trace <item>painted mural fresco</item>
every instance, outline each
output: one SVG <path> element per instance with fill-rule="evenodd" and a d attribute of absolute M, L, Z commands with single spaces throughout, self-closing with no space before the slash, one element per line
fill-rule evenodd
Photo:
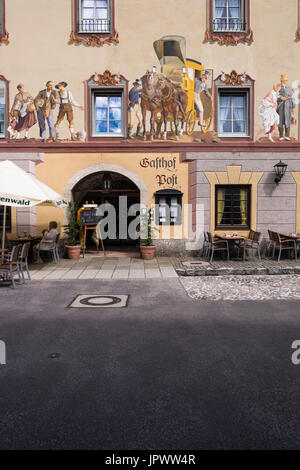
<path fill-rule="evenodd" d="M 281 141 L 286 140 L 291 142 L 291 126 L 297 124 L 295 117 L 295 112 L 296 102 L 293 88 L 288 83 L 288 78 L 287 74 L 282 74 L 279 83 L 273 86 L 273 90 L 269 91 L 263 99 L 259 109 L 259 113 L 265 133 L 270 141 L 274 143 L 273 135 L 277 127 L 278 128 L 279 136 L 276 140 Z"/>
<path fill-rule="evenodd" d="M 52 81 L 47 81 L 44 89 L 40 90 L 36 96 L 27 91 L 22 83 L 18 84 L 9 116 L 7 131 L 11 141 L 23 139 L 37 140 L 30 135 L 33 127 L 38 125 L 40 142 L 60 142 L 83 141 L 104 137 L 119 137 L 127 141 L 171 141 L 218 143 L 223 137 L 246 137 L 252 139 L 254 134 L 254 125 L 253 120 L 257 114 L 254 101 L 254 80 L 245 73 L 238 73 L 234 70 L 229 74 L 223 72 L 214 80 L 214 72 L 197 60 L 186 57 L 186 41 L 183 36 L 163 36 L 153 43 L 154 51 L 160 64 L 160 70 L 155 66 L 145 72 L 130 85 L 122 74 L 112 74 L 108 69 L 102 73 L 96 73 L 87 81 L 88 91 L 88 100 L 92 107 L 85 112 L 89 114 L 85 130 L 77 131 L 74 120 L 74 108 L 83 111 L 84 107 L 78 103 L 72 93 L 71 86 L 63 80 L 56 84 Z M 258 140 L 267 142 L 296 140 L 291 137 L 291 126 L 296 125 L 295 112 L 296 103 L 293 88 L 289 85 L 287 74 L 282 74 L 279 82 L 264 96 L 258 110 L 258 114 L 264 134 Z M 60 127 L 68 125 L 69 138 L 62 137 Z M 217 96 L 217 104 L 213 102 Z M 128 90 L 128 104 L 126 99 Z"/>

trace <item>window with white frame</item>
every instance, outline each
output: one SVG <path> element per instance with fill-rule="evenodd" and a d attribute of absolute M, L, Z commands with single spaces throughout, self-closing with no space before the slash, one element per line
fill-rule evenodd
<path fill-rule="evenodd" d="M 0 80 L 0 138 L 5 138 L 6 136 L 6 88 L 6 84 L 5 82 Z"/>
<path fill-rule="evenodd" d="M 227 90 L 218 89 L 218 135 L 221 137 L 248 137 L 250 132 L 249 113 L 249 90 Z"/>
<path fill-rule="evenodd" d="M 93 137 L 107 137 L 105 136 L 119 137 L 124 136 L 125 128 L 125 110 L 123 94 L 123 89 L 106 90 L 101 91 L 99 90 L 92 90 L 92 97 L 93 106 L 92 113 L 92 125 L 93 129 L 92 134 Z"/>
<path fill-rule="evenodd" d="M 79 0 L 79 13 L 78 18 L 79 22 L 78 27 L 78 33 L 110 33 L 112 28 L 111 27 L 111 0 Z"/>
<path fill-rule="evenodd" d="M 246 0 L 213 0 L 213 30 L 216 32 L 245 32 L 247 28 L 246 19 Z"/>

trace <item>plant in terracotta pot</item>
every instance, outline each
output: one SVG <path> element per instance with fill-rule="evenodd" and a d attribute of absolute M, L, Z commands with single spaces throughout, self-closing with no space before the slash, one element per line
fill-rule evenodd
<path fill-rule="evenodd" d="M 71 202 L 69 202 L 69 213 L 70 215 L 68 224 L 64 226 L 64 232 L 67 237 L 66 244 L 66 248 L 69 259 L 73 259 L 78 260 L 80 256 L 81 245 L 80 242 L 80 234 L 81 226 L 77 219 L 77 207 Z"/>
<path fill-rule="evenodd" d="M 140 233 L 141 237 L 140 242 L 140 247 L 142 258 L 146 260 L 152 260 L 155 255 L 156 247 L 153 243 L 154 232 L 159 230 L 155 227 L 152 227 L 151 208 L 147 214 L 141 215 L 139 216 L 140 220 Z"/>

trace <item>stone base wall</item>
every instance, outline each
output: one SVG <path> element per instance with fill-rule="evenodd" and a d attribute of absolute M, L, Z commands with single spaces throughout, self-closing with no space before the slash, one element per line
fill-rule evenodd
<path fill-rule="evenodd" d="M 157 239 L 153 241 L 156 247 L 156 256 L 185 256 L 189 254 L 190 253 L 186 251 L 186 245 L 185 247 L 186 240 L 182 239 Z"/>

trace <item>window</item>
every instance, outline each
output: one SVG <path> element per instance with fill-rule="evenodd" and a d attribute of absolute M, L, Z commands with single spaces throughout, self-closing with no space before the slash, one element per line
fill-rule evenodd
<path fill-rule="evenodd" d="M 182 192 L 175 190 L 160 190 L 155 193 L 156 213 L 156 225 L 181 225 L 182 221 Z"/>
<path fill-rule="evenodd" d="M 110 0 L 79 0 L 79 16 L 78 33 L 111 33 L 111 15 Z"/>
<path fill-rule="evenodd" d="M 93 47 L 102 46 L 105 44 L 119 44 L 119 35 L 115 28 L 115 0 L 73 0 L 73 29 L 70 35 L 69 44 L 82 44 Z"/>
<path fill-rule="evenodd" d="M 225 185 L 223 186 L 216 186 L 216 209 L 215 207 L 216 215 L 215 219 L 216 221 L 216 229 L 250 229 L 250 210 L 251 190 L 251 186 L 247 185 L 242 186 L 238 185 Z"/>
<path fill-rule="evenodd" d="M 239 43 L 244 43 L 251 44 L 253 41 L 253 32 L 250 27 L 250 0 L 207 0 L 207 29 L 206 29 L 204 42 L 217 42 L 221 44 L 231 45 L 235 45 Z"/>
<path fill-rule="evenodd" d="M 219 90 L 218 107 L 218 136 L 228 137 L 249 136 L 248 127 L 249 129 L 248 120 L 248 93 L 245 91 L 225 91 Z"/>
<path fill-rule="evenodd" d="M 3 15 L 4 17 L 3 12 L 4 14 L 3 9 L 3 2 L 4 1 L 0 0 L 0 35 L 2 35 L 4 30 L 3 23 Z"/>
<path fill-rule="evenodd" d="M 101 137 L 112 136 L 119 137 L 124 136 L 125 131 L 124 126 L 124 109 L 123 90 L 106 90 L 104 91 L 93 91 L 93 130 L 92 135 L 95 137 Z"/>
<path fill-rule="evenodd" d="M 244 0 L 215 0 L 214 3 L 213 28 L 214 32 L 246 32 L 246 24 L 244 8 Z"/>
<path fill-rule="evenodd" d="M 7 120 L 7 103 L 8 101 L 7 96 L 8 92 L 7 89 L 8 83 L 0 74 L 0 138 L 6 138 Z"/>
<path fill-rule="evenodd" d="M 11 221 L 11 208 L 12 207 L 8 206 L 6 208 L 6 231 L 11 231 L 12 226 Z M 2 234 L 3 223 L 4 207 L 2 206 L 0 206 L 0 231 Z"/>

